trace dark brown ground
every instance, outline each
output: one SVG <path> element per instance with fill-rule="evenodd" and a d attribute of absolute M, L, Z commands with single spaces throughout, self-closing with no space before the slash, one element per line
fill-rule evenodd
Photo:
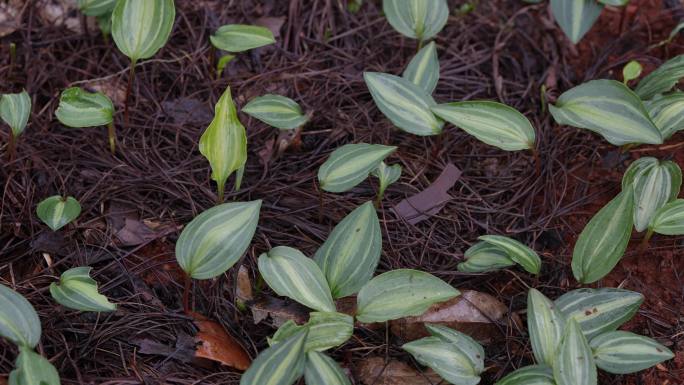
<path fill-rule="evenodd" d="M 209 180 L 209 166 L 197 149 L 198 138 L 212 117 L 213 105 L 228 84 L 239 104 L 267 91 L 289 95 L 314 115 L 305 129 L 302 147 L 264 165 L 258 154 L 276 130 L 242 115 L 249 137 L 249 159 L 242 190 L 226 199 L 264 199 L 259 229 L 243 262 L 254 277 L 256 256 L 275 245 L 291 245 L 311 256 L 333 226 L 357 205 L 373 198 L 375 186 L 367 182 L 347 194 L 326 194 L 323 221 L 318 218 L 317 168 L 334 148 L 346 143 L 365 142 L 399 145 L 399 151 L 389 159 L 405 168 L 400 182 L 390 187 L 381 214 L 385 245 L 380 271 L 406 266 L 434 273 L 458 287 L 490 292 L 514 310 L 524 310 L 527 286 L 537 287 L 553 298 L 576 286 L 569 267 L 572 244 L 588 219 L 618 191 L 620 178 L 629 159 L 645 155 L 673 158 L 684 168 L 683 134 L 657 149 L 642 146 L 621 157 L 613 147 L 589 132 L 557 126 L 540 108 L 539 88 L 544 83 L 561 91 L 590 78 L 619 77 L 622 65 L 634 57 L 651 67 L 684 50 L 681 37 L 667 48 L 647 49 L 665 37 L 678 21 L 674 11 L 663 9 L 660 0 L 638 0 L 625 10 L 606 10 L 596 27 L 574 50 L 548 17 L 546 5 L 526 6 L 520 1 L 481 1 L 474 14 L 453 17 L 437 38 L 442 75 L 435 97 L 440 102 L 465 99 L 496 98 L 525 112 L 537 129 L 543 164 L 542 176 L 535 176 L 530 153 L 506 153 L 482 144 L 452 126 L 439 138 L 421 138 L 396 131 L 375 107 L 360 75 L 365 69 L 399 74 L 415 51 L 415 42 L 401 37 L 384 20 L 375 1 L 367 1 L 357 15 L 346 12 L 341 1 L 177 1 L 176 25 L 169 43 L 154 58 L 139 65 L 132 95 L 131 126 L 125 130 L 118 115 L 120 151 L 113 157 L 106 150 L 105 129 L 65 129 L 53 118 L 60 91 L 75 82 L 97 79 L 124 89 L 128 60 L 94 31 L 86 35 L 41 20 L 38 5 L 25 8 L 20 29 L 1 40 L 0 70 L 2 93 L 26 88 L 35 101 L 30 125 L 20 140 L 18 159 L 0 168 L 0 276 L 3 284 L 10 285 L 26 296 L 41 314 L 44 332 L 39 350 L 57 366 L 64 384 L 219 384 L 238 384 L 239 372 L 218 365 L 204 368 L 169 358 L 139 354 L 133 341 L 146 340 L 173 345 L 177 335 L 193 333 L 193 327 L 180 308 L 181 284 L 174 272 L 173 245 L 178 235 L 177 227 L 215 203 L 215 187 Z M 684 245 L 681 237 L 655 237 L 649 252 L 637 253 L 638 236 L 621 264 L 600 285 L 626 287 L 644 293 L 648 300 L 627 328 L 656 338 L 678 353 L 675 360 L 633 376 L 602 376 L 601 384 L 682 384 L 684 380 Z M 480 276 L 461 275 L 455 268 L 466 248 L 484 233 L 507 234 L 534 246 L 544 257 L 543 274 L 537 279 L 515 270 Z M 207 36 L 223 23 L 252 22 L 261 16 L 286 17 L 276 46 L 241 55 L 220 80 L 214 80 Z M 194 308 L 223 324 L 255 356 L 274 330 L 239 312 L 234 304 L 236 267 L 217 280 L 195 285 Z M 96 315 L 65 310 L 52 302 L 47 288 L 65 268 L 90 264 L 105 294 L 120 305 L 117 313 Z M 454 198 L 437 216 L 414 227 L 398 220 L 387 208 L 428 185 L 449 161 L 465 172 L 451 192 Z M 532 362 L 527 336 L 511 329 L 507 338 L 489 346 L 483 384 L 490 384 L 515 368 Z M 388 355 L 414 364 L 400 348 L 401 342 L 381 331 L 357 330 L 356 337 L 332 354 L 348 367 L 371 355 Z M 37 202 L 52 194 L 69 194 L 79 199 L 84 209 L 78 221 L 53 236 L 34 214 Z M 137 247 L 123 247 L 115 236 L 126 217 L 150 221 L 159 231 Z M 4 341 L 0 345 L 0 374 L 13 368 L 16 350 Z M 10 73 L 8 43 L 18 43 L 18 66 Z M 6 143 L 7 129 L 2 127 L 1 143 Z M 502 87 L 495 87 L 498 72 Z M 461 3 L 450 1 L 453 10 Z"/>

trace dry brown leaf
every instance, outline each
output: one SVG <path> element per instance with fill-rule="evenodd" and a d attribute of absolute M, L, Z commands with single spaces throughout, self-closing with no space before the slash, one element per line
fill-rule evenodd
<path fill-rule="evenodd" d="M 386 364 L 382 357 L 369 357 L 356 366 L 356 376 L 366 385 L 431 385 L 440 383 L 442 378 L 433 371 L 429 369 L 422 374 L 403 362 L 392 360 Z"/>
<path fill-rule="evenodd" d="M 12 1 L 0 3 L 0 37 L 6 36 L 16 31 L 21 25 L 20 15 L 22 10 L 25 6 L 25 1 L 11 0 Z"/>
<path fill-rule="evenodd" d="M 195 324 L 199 330 L 194 340 L 198 343 L 195 353 L 196 357 L 208 359 L 241 370 L 245 370 L 251 365 L 251 360 L 244 349 L 234 338 L 230 336 L 222 326 L 216 322 L 210 320 L 200 314 L 195 313 L 191 313 Z"/>
<path fill-rule="evenodd" d="M 270 316 L 275 327 L 279 327 L 290 319 L 298 324 L 303 324 L 307 322 L 309 313 L 308 309 L 297 303 L 289 302 L 276 298 L 268 296 L 261 296 L 255 301 L 248 303 L 253 315 L 254 323 L 257 324 Z"/>
<path fill-rule="evenodd" d="M 82 32 L 82 15 L 78 10 L 78 5 L 76 0 L 40 0 L 37 5 L 38 13 L 39 16 L 45 24 L 55 27 L 59 27 L 64 26 L 71 31 L 78 33 Z M 86 23 L 89 31 L 96 32 L 98 29 L 94 18 L 88 16 Z"/>
<path fill-rule="evenodd" d="M 123 106 L 125 102 L 126 90 L 126 85 L 120 80 L 113 78 L 91 82 L 87 83 L 85 86 L 86 89 L 93 92 L 100 92 L 104 94 L 111 99 L 113 103 L 117 106 Z"/>
<path fill-rule="evenodd" d="M 462 173 L 455 165 L 449 163 L 433 183 L 421 192 L 401 201 L 392 209 L 397 215 L 413 225 L 427 219 L 431 216 L 437 214 L 452 197 L 448 192 L 460 177 Z"/>
<path fill-rule="evenodd" d="M 280 31 L 285 22 L 286 17 L 285 19 L 284 15 L 279 17 L 261 17 L 255 20 L 254 24 L 267 28 L 272 32 L 273 36 L 277 39 L 280 35 Z"/>
<path fill-rule="evenodd" d="M 236 296 L 239 301 L 244 302 L 252 301 L 254 299 L 251 281 L 246 265 L 241 265 L 238 270 L 237 278 L 236 291 Z"/>

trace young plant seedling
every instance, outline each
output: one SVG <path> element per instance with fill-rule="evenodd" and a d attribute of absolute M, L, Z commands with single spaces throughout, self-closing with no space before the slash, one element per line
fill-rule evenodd
<path fill-rule="evenodd" d="M 116 305 L 112 303 L 103 295 L 98 292 L 97 282 L 90 277 L 91 267 L 77 267 L 68 270 L 61 274 L 59 283 L 53 282 L 50 286 L 50 292 L 53 299 L 60 304 L 68 308 L 76 310 L 92 312 L 110 312 L 116 310 Z"/>
<path fill-rule="evenodd" d="M 78 201 L 74 198 L 70 196 L 65 198 L 64 196 L 56 195 L 45 199 L 38 204 L 36 212 L 38 217 L 49 227 L 54 231 L 57 231 L 77 218 L 81 212 L 81 207 Z"/>
<path fill-rule="evenodd" d="M 647 242 L 654 233 L 665 235 L 684 235 L 684 199 L 677 199 L 668 203 L 659 209 L 656 213 L 648 227 L 648 231 L 645 237 L 645 242 Z"/>
<path fill-rule="evenodd" d="M 631 80 L 637 79 L 641 74 L 643 68 L 639 62 L 635 60 L 632 60 L 625 65 L 622 72 L 623 76 L 623 82 L 626 86 Z"/>
<path fill-rule="evenodd" d="M 396 164 L 389 166 L 383 161 L 370 174 L 378 178 L 379 182 L 378 192 L 376 197 L 375 204 L 376 207 L 379 207 L 382 200 L 384 196 L 385 191 L 388 186 L 398 181 L 401 176 L 402 171 L 402 167 L 398 164 Z"/>
<path fill-rule="evenodd" d="M 566 36 L 571 40 L 573 44 L 577 44 L 582 38 L 591 28 L 602 12 L 604 5 L 619 6 L 625 6 L 630 0 L 574 0 L 570 1 L 564 0 L 550 0 L 552 14 Z"/>
<path fill-rule="evenodd" d="M 390 25 L 397 31 L 407 37 L 418 40 L 420 46 L 425 41 L 430 39 L 443 29 L 448 19 L 449 13 L 449 9 L 446 0 L 383 0 L 383 11 Z"/>
<path fill-rule="evenodd" d="M 373 144 L 360 143 L 358 144 L 347 144 L 335 150 L 319 169 L 318 174 L 319 183 L 322 190 L 335 193 L 344 192 L 349 190 L 357 185 L 367 178 L 373 170 L 377 168 L 384 159 L 396 150 L 396 147 Z"/>
<path fill-rule="evenodd" d="M 114 154 L 116 150 L 116 134 L 113 122 L 114 106 L 112 102 L 107 96 L 100 92 L 91 93 L 83 90 L 77 87 L 72 87 L 63 91 L 60 97 L 59 106 L 55 113 L 58 120 L 66 126 L 74 128 L 97 127 L 106 125 L 108 128 L 108 139 L 110 152 Z"/>
<path fill-rule="evenodd" d="M 304 125 L 310 119 L 310 115 L 304 114 L 300 106 L 293 100 L 287 97 L 279 95 L 268 94 L 262 96 L 256 97 L 246 104 L 242 109 L 243 112 L 271 126 L 283 130 L 289 130 L 298 128 Z"/>
<path fill-rule="evenodd" d="M 9 162 L 13 161 L 16 153 L 16 145 L 18 138 L 24 131 L 28 122 L 30 116 L 32 103 L 27 91 L 22 91 L 21 93 L 15 94 L 4 94 L 0 99 L 0 118 L 10 127 L 11 131 L 9 137 L 8 152 Z"/>
<path fill-rule="evenodd" d="M 228 62 L 236 57 L 231 53 L 237 53 L 276 43 L 275 39 L 271 31 L 267 28 L 253 25 L 230 24 L 221 26 L 214 34 L 210 36 L 210 41 L 212 45 L 212 53 L 214 48 L 221 49 L 232 54 L 223 55 L 219 60 L 217 67 L 217 78 L 219 78 Z"/>
<path fill-rule="evenodd" d="M 535 251 L 513 239 L 501 236 L 491 235 L 487 235 L 478 237 L 480 241 L 471 247 L 466 251 L 464 256 L 466 261 L 458 264 L 457 269 L 462 272 L 477 273 L 493 271 L 519 264 L 527 271 L 538 276 L 541 266 L 541 259 Z"/>
<path fill-rule="evenodd" d="M 655 70 L 643 78 L 639 83 L 635 89 L 635 93 L 643 100 L 650 100 L 660 94 L 664 94 L 672 89 L 684 75 L 684 53 L 667 61 Z"/>

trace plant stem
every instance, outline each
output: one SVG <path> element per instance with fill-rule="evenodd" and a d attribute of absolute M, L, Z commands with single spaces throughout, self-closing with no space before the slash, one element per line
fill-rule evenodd
<path fill-rule="evenodd" d="M 190 304 L 189 297 L 191 286 L 191 278 L 189 275 L 185 274 L 185 279 L 183 297 L 183 309 L 186 314 L 190 314 Z"/>
<path fill-rule="evenodd" d="M 129 105 L 129 99 L 133 82 L 135 75 L 135 69 L 136 61 L 132 61 L 129 71 L 128 83 L 127 85 L 124 104 L 124 112 L 125 126 L 128 127 L 130 122 L 128 109 Z"/>
<path fill-rule="evenodd" d="M 535 162 L 535 167 L 536 175 L 539 176 L 541 175 L 541 160 L 539 152 L 536 148 L 537 147 L 532 147 L 531 149 Z"/>
<path fill-rule="evenodd" d="M 14 135 L 14 133 L 10 132 L 9 136 L 8 149 L 8 158 L 9 162 L 13 162 L 16 152 L 16 138 Z"/>
<path fill-rule="evenodd" d="M 115 127 L 112 120 L 108 125 L 108 134 L 110 150 L 112 154 L 115 154 L 116 146 L 116 138 Z"/>
<path fill-rule="evenodd" d="M 16 59 L 16 44 L 14 43 L 10 43 L 10 62 L 9 73 L 11 74 L 13 71 L 15 65 Z"/>
<path fill-rule="evenodd" d="M 321 189 L 319 185 L 319 216 L 319 222 L 322 222 L 323 218 L 323 192 L 322 187 Z"/>
<path fill-rule="evenodd" d="M 225 183 L 226 182 L 222 183 L 219 182 L 217 186 L 218 195 L 217 200 L 217 204 L 219 204 L 223 202 L 224 201 L 224 197 Z"/>
<path fill-rule="evenodd" d="M 651 238 L 654 233 L 653 229 L 648 229 L 648 230 L 641 242 L 640 247 L 641 251 L 645 251 L 648 248 L 649 242 Z"/>
<path fill-rule="evenodd" d="M 375 200 L 374 205 L 376 209 L 379 209 L 381 205 L 381 201 L 382 201 L 384 195 L 382 191 L 378 189 L 378 193 Z"/>

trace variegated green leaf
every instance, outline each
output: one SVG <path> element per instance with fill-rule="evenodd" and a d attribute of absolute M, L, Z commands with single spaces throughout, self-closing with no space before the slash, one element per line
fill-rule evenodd
<path fill-rule="evenodd" d="M 506 251 L 495 245 L 484 242 L 479 242 L 467 249 L 464 255 L 466 262 L 459 263 L 457 267 L 458 271 L 472 273 L 488 272 L 497 270 L 512 266 L 516 264 L 508 255 Z"/>
<path fill-rule="evenodd" d="M 633 167 L 640 169 L 633 177 L 631 184 L 634 194 L 634 225 L 636 230 L 640 232 L 646 229 L 658 210 L 668 202 L 676 198 L 680 190 L 682 182 L 682 171 L 676 163 L 669 161 L 665 161 L 661 162 L 657 160 L 653 162 L 647 159 L 649 165 L 644 167 Z M 627 178 L 631 178 L 631 174 Z"/>
<path fill-rule="evenodd" d="M 658 159 L 651 157 L 643 157 L 638 159 L 631 163 L 623 175 L 621 183 L 622 190 L 631 189 L 635 179 L 636 179 L 636 176 L 642 173 L 646 170 L 650 168 L 654 167 L 659 163 Z"/>
<path fill-rule="evenodd" d="M 351 385 L 351 383 L 341 367 L 331 358 L 323 353 L 315 352 L 309 352 L 307 355 L 307 359 L 304 372 L 305 381 L 306 385 Z"/>
<path fill-rule="evenodd" d="M 100 126 L 107 125 L 113 122 L 114 107 L 112 102 L 107 96 L 100 92 L 92 93 L 83 90 L 77 87 L 73 87 L 65 90 L 61 94 L 58 108 L 55 113 L 59 121 L 66 126 L 75 128 Z"/>
<path fill-rule="evenodd" d="M 662 362 L 673 358 L 674 354 L 668 349 L 651 338 L 624 331 L 613 331 L 599 335 L 590 341 L 590 345 L 592 349 L 597 366 L 601 369 L 614 374 L 623 374 L 634 373 L 651 367 Z"/>
<path fill-rule="evenodd" d="M 409 133 L 422 136 L 436 135 L 441 133 L 444 123 L 434 115 L 430 108 L 436 105 L 433 98 L 422 89 L 408 80 L 394 75 L 374 72 L 364 72 L 364 80 L 379 110 L 398 128 Z"/>
<path fill-rule="evenodd" d="M 245 253 L 254 235 L 257 226 L 261 204 L 261 200 L 254 201 L 226 203 L 206 210 L 192 220 L 185 228 L 179 237 L 175 249 L 177 261 L 183 270 L 191 277 L 195 279 L 208 279 L 216 277 L 222 274 L 236 263 L 239 258 Z"/>
<path fill-rule="evenodd" d="M 621 289 L 609 288 L 592 289 L 584 288 L 571 291 L 561 296 L 555 300 L 555 304 L 559 311 L 568 319 L 575 319 L 582 329 L 588 341 L 602 333 L 615 330 L 635 315 L 644 299 L 640 293 Z"/>
<path fill-rule="evenodd" d="M 623 6 L 627 4 L 630 0 L 598 0 L 598 2 L 606 5 L 617 6 Z"/>
<path fill-rule="evenodd" d="M 347 215 L 333 230 L 326 240 L 316 252 L 314 259 L 326 276 L 333 298 L 339 298 L 355 294 L 372 278 L 380 259 L 382 244 L 382 238 L 379 221 L 375 210 L 371 202 L 366 202 Z"/>
<path fill-rule="evenodd" d="M 210 36 L 211 43 L 217 48 L 234 53 L 241 52 L 275 43 L 275 39 L 271 31 L 267 28 L 260 26 L 236 24 L 222 25 L 214 35 Z"/>
<path fill-rule="evenodd" d="M 515 109 L 504 104 L 491 101 L 464 101 L 437 105 L 432 107 L 432 111 L 439 117 L 462 129 L 479 140 L 485 143 L 507 151 L 513 151 L 533 148 L 535 143 L 535 130 L 527 118 Z"/>
<path fill-rule="evenodd" d="M 553 366 L 554 378 L 557 385 L 597 385 L 597 371 L 590 346 L 585 338 L 579 325 L 575 320 L 572 319 L 567 322 L 561 343 L 556 354 Z"/>
<path fill-rule="evenodd" d="M 33 351 L 27 347 L 21 347 L 14 370 L 9 374 L 9 385 L 60 385 L 59 374 L 52 364 L 46 359 Z"/>
<path fill-rule="evenodd" d="M 550 367 L 542 365 L 533 365 L 521 368 L 511 373 L 497 382 L 495 385 L 556 385 L 553 377 L 553 373 Z"/>
<path fill-rule="evenodd" d="M 537 363 L 552 366 L 554 362 L 555 354 L 561 341 L 565 325 L 565 319 L 563 315 L 557 308 L 553 302 L 537 290 L 532 288 L 528 291 L 527 306 L 527 321 L 529 334 L 533 352 Z"/>
<path fill-rule="evenodd" d="M 166 43 L 171 33 L 175 19 L 175 6 L 173 0 L 118 0 L 112 14 L 112 37 L 120 51 L 126 55 L 132 61 L 133 65 L 139 60 L 149 58 L 156 54 Z"/>
<path fill-rule="evenodd" d="M 649 226 L 649 230 L 656 233 L 666 235 L 684 235 L 684 199 L 677 199 L 665 205 L 657 212 Z"/>
<path fill-rule="evenodd" d="M 231 95 L 229 86 L 215 105 L 215 115 L 212 121 L 200 138 L 199 149 L 202 155 L 209 161 L 212 171 L 212 179 L 217 182 L 219 201 L 222 201 L 226 181 L 231 174 L 244 166 L 247 159 L 247 138 L 245 128 L 238 119 L 236 108 Z M 237 178 L 235 186 L 236 190 L 240 187 Z"/>
<path fill-rule="evenodd" d="M 11 128 L 13 136 L 17 137 L 24 131 L 31 113 L 32 103 L 27 91 L 22 91 L 21 93 L 13 94 L 3 94 L 0 100 L 0 118 Z"/>
<path fill-rule="evenodd" d="M 78 0 L 78 6 L 80 11 L 86 15 L 91 16 L 102 16 L 111 13 L 116 6 L 117 0 Z"/>
<path fill-rule="evenodd" d="M 416 316 L 422 314 L 434 303 L 442 302 L 459 295 L 459 291 L 440 279 L 430 274 L 421 271 L 406 269 L 398 269 L 381 274 L 375 277 L 362 288 L 357 297 L 357 319 L 361 322 L 382 322 L 409 316 Z"/>
<path fill-rule="evenodd" d="M 474 368 L 468 356 L 456 345 L 452 343 L 446 342 L 439 338 L 434 336 L 420 339 L 405 344 L 401 347 L 411 354 L 419 363 L 432 369 L 448 382 L 453 384 L 466 385 L 474 385 L 478 384 L 480 380 L 479 376 L 480 372 Z"/>
<path fill-rule="evenodd" d="M 430 324 L 425 324 L 426 328 L 431 335 L 440 339 L 442 342 L 450 344 L 456 349 L 460 350 L 468 359 L 475 371 L 478 374 L 484 371 L 484 364 L 485 352 L 483 347 L 475 340 L 471 337 L 465 334 L 442 325 Z"/>
<path fill-rule="evenodd" d="M 643 100 L 647 100 L 652 98 L 658 94 L 665 93 L 672 89 L 678 83 L 680 79 L 684 77 L 684 55 L 678 55 L 664 63 L 659 67 L 641 80 L 635 90 L 636 94 Z"/>
<path fill-rule="evenodd" d="M 271 345 L 278 343 L 288 338 L 292 335 L 303 329 L 308 329 L 309 333 L 305 345 L 305 351 L 323 351 L 343 344 L 352 336 L 354 327 L 353 317 L 346 314 L 334 312 L 312 312 L 308 322 L 304 325 L 298 325 L 290 320 L 285 323 L 280 327 L 269 341 Z"/>
<path fill-rule="evenodd" d="M 51 295 L 55 301 L 64 306 L 75 310 L 95 312 L 107 312 L 116 310 L 116 305 L 112 303 L 103 295 L 98 292 L 97 282 L 90 277 L 91 267 L 76 267 L 66 271 L 61 275 L 59 283 L 53 282 L 50 286 L 50 291 Z"/>
<path fill-rule="evenodd" d="M 383 0 L 383 11 L 388 21 L 393 28 L 402 34 L 410 38 L 421 40 L 428 40 L 441 31 L 447 21 L 449 14 L 449 10 L 446 0 Z"/>
<path fill-rule="evenodd" d="M 533 274 L 538 274 L 541 267 L 541 260 L 537 253 L 533 250 L 518 241 L 507 237 L 494 235 L 487 235 L 478 237 L 479 240 L 496 246 L 505 251 L 510 259 L 522 266 L 525 270 Z"/>
<path fill-rule="evenodd" d="M 433 41 L 418 51 L 418 53 L 413 57 L 404 71 L 402 76 L 425 91 L 426 94 L 431 95 L 436 86 L 440 76 L 440 66 L 437 54 L 436 45 Z"/>
<path fill-rule="evenodd" d="M 268 285 L 279 295 L 288 297 L 307 307 L 323 312 L 332 312 L 336 310 L 325 276 L 316 263 L 298 250 L 288 247 L 280 246 L 272 249 L 268 252 L 261 255 L 258 260 L 259 271 Z"/>
<path fill-rule="evenodd" d="M 242 376 L 240 380 L 240 385 L 291 385 L 303 374 L 306 357 L 304 350 L 305 342 L 309 331 L 305 329 L 298 332 L 282 342 L 274 345 L 261 352 Z"/>
<path fill-rule="evenodd" d="M 318 174 L 319 183 L 322 189 L 329 192 L 343 192 L 352 188 L 368 177 L 369 173 L 379 165 L 384 159 L 396 150 L 396 147 L 373 144 L 359 143 L 357 144 L 347 144 L 335 150 L 319 169 Z"/>
<path fill-rule="evenodd" d="M 402 172 L 402 167 L 398 164 L 396 164 L 389 166 L 385 162 L 381 162 L 371 173 L 371 174 L 379 179 L 378 196 L 381 200 L 383 196 L 387 187 L 392 184 L 399 180 Z"/>
<path fill-rule="evenodd" d="M 41 334 L 41 325 L 37 314 L 32 305 L 21 295 L 15 291 L 5 286 L 0 284 L 0 336 L 2 336 L 20 347 L 33 348 L 38 344 Z"/>
<path fill-rule="evenodd" d="M 587 129 L 601 135 L 609 142 L 617 146 L 634 143 L 662 144 L 663 140 L 659 130 L 650 119 L 649 115 L 640 98 L 624 84 L 614 80 L 593 80 L 575 87 L 563 93 L 558 99 L 555 106 L 549 105 L 550 111 L 557 123 L 570 126 Z"/>
<path fill-rule="evenodd" d="M 49 227 L 54 231 L 56 231 L 76 219 L 81 214 L 81 207 L 78 201 L 74 198 L 70 196 L 66 198 L 56 195 L 45 199 L 38 204 L 36 212 L 38 217 Z"/>
<path fill-rule="evenodd" d="M 660 131 L 665 140 L 670 138 L 676 132 L 684 129 L 684 92 L 676 92 L 671 94 L 655 98 L 645 103 L 647 109 L 651 118 Z"/>
<path fill-rule="evenodd" d="M 567 37 L 575 44 L 579 42 L 582 38 L 591 28 L 600 15 L 603 8 L 604 7 L 595 0 L 551 0 L 550 4 L 553 15 L 559 25 Z"/>
<path fill-rule="evenodd" d="M 220 78 L 225 68 L 229 62 L 236 58 L 236 55 L 228 54 L 226 54 L 221 56 L 217 62 L 217 66 L 216 68 L 217 74 L 217 78 Z"/>
<path fill-rule="evenodd" d="M 635 60 L 632 60 L 625 65 L 622 72 L 623 76 L 623 83 L 626 84 L 630 81 L 638 78 L 642 72 L 643 68 L 639 62 Z"/>
<path fill-rule="evenodd" d="M 267 124 L 280 129 L 293 129 L 302 126 L 308 121 L 309 117 L 304 114 L 300 106 L 292 99 L 279 95 L 268 94 L 262 96 L 256 97 L 243 107 L 242 111 L 247 114 Z"/>
<path fill-rule="evenodd" d="M 632 230 L 634 205 L 634 195 L 631 188 L 623 191 L 606 205 L 592 218 L 581 232 L 573 250 L 572 267 L 573 274 L 578 281 L 585 284 L 594 282 L 602 278 L 610 272 L 620 260 L 628 245 Z"/>

